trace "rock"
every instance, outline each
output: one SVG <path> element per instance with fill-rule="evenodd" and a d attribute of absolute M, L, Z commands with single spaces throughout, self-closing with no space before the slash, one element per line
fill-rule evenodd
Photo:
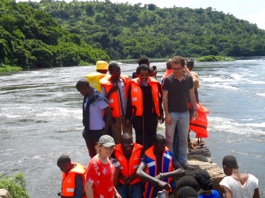
<path fill-rule="evenodd" d="M 203 169 L 208 171 L 211 177 L 211 179 L 214 185 L 214 189 L 218 190 L 221 196 L 223 197 L 222 194 L 222 189 L 219 185 L 220 181 L 222 180 L 225 175 L 222 168 L 220 168 L 217 164 L 212 162 L 211 155 L 211 153 L 209 149 L 206 145 L 205 143 L 199 146 L 197 145 L 195 149 L 189 149 L 188 155 L 188 163 L 196 168 L 195 170 L 186 170 L 186 175 L 193 175 L 196 170 L 198 168 Z M 193 144 L 195 144 L 197 143 L 194 143 L 194 140 L 192 140 Z"/>

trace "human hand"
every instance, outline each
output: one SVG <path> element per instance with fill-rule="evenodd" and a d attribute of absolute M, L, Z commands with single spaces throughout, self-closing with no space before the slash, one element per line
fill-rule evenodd
<path fill-rule="evenodd" d="M 122 198 L 122 196 L 117 192 L 116 191 L 115 197 L 118 198 Z"/>
<path fill-rule="evenodd" d="M 167 116 L 165 116 L 165 120 L 167 124 L 171 125 L 172 123 L 171 116 L 169 115 Z"/>
<path fill-rule="evenodd" d="M 158 116 L 159 123 L 162 124 L 165 120 L 164 116 L 162 114 L 159 118 Z"/>
<path fill-rule="evenodd" d="M 165 190 L 169 191 L 171 187 L 170 184 L 169 184 L 166 182 L 159 180 L 158 183 L 159 187 L 160 187 Z"/>
<path fill-rule="evenodd" d="M 195 120 L 198 118 L 198 111 L 196 109 L 194 112 L 193 110 L 192 119 Z"/>

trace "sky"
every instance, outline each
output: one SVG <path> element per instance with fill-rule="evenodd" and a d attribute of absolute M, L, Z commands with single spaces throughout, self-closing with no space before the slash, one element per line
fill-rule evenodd
<path fill-rule="evenodd" d="M 212 9 L 217 11 L 221 11 L 226 14 L 230 14 L 236 17 L 236 18 L 246 20 L 253 24 L 257 24 L 258 27 L 265 30 L 265 0 L 122 0 L 109 0 L 114 3 L 119 3 L 123 2 L 124 3 L 128 2 L 128 3 L 133 5 L 138 3 L 142 3 L 142 5 L 147 4 L 154 4 L 159 7 L 164 8 L 164 7 L 168 8 L 172 8 L 174 6 L 179 7 L 200 8 L 204 8 L 212 7 Z M 28 0 L 16 0 L 17 2 L 20 1 L 30 1 Z M 70 2 L 73 0 L 63 0 L 66 2 Z M 31 1 L 35 1 L 39 2 L 41 0 L 29 0 Z M 87 1 L 85 0 L 77 0 L 80 1 Z"/>

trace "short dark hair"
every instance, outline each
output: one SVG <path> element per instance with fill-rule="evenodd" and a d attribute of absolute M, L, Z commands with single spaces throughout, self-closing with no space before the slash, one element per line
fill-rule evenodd
<path fill-rule="evenodd" d="M 222 165 L 233 169 L 238 169 L 238 166 L 237 161 L 235 157 L 231 155 L 228 155 L 224 157 L 222 161 Z"/>
<path fill-rule="evenodd" d="M 176 56 L 171 59 L 171 64 L 180 64 L 183 68 L 185 65 L 185 59 L 181 56 Z"/>
<path fill-rule="evenodd" d="M 76 84 L 76 88 L 79 92 L 82 88 L 90 88 L 90 85 L 87 79 L 85 78 L 83 78 L 79 80 Z"/>
<path fill-rule="evenodd" d="M 194 178 L 195 178 L 197 182 L 203 190 L 212 190 L 213 188 L 213 184 L 211 180 L 210 175 L 206 170 L 201 169 L 197 169 L 194 174 Z"/>
<path fill-rule="evenodd" d="M 147 71 L 145 70 L 147 70 L 150 76 L 151 73 L 151 69 L 147 66 L 149 65 L 144 64 L 142 64 L 138 66 L 136 70 L 137 75 L 138 74 L 143 70 Z"/>
<path fill-rule="evenodd" d="M 70 163 L 71 163 L 71 158 L 67 155 L 62 155 L 58 158 L 57 162 L 57 166 L 60 167 L 65 164 Z"/>
<path fill-rule="evenodd" d="M 193 176 L 187 175 L 182 177 L 177 181 L 177 186 L 176 191 L 178 191 L 181 187 L 188 186 L 192 187 L 196 192 L 198 188 L 198 184 L 196 180 Z"/>
<path fill-rule="evenodd" d="M 192 59 L 188 59 L 186 62 L 187 67 L 191 70 L 193 69 L 194 65 L 194 60 Z"/>
<path fill-rule="evenodd" d="M 171 64 L 171 59 L 169 59 L 166 63 L 167 70 L 168 69 L 172 69 Z"/>
<path fill-rule="evenodd" d="M 198 195 L 197 191 L 192 188 L 193 187 L 188 186 L 184 186 L 180 188 L 177 195 L 177 198 L 197 198 L 198 196 Z"/>
<path fill-rule="evenodd" d="M 149 67 L 150 63 L 149 59 L 146 57 L 141 57 L 138 61 L 138 65 L 145 64 Z"/>
<path fill-rule="evenodd" d="M 113 71 L 115 68 L 119 67 L 118 63 L 114 62 L 113 62 L 109 64 L 108 68 L 109 72 Z"/>

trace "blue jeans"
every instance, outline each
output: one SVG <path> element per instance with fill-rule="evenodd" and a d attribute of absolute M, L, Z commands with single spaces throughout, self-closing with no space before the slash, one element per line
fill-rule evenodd
<path fill-rule="evenodd" d="M 124 184 L 118 183 L 116 189 L 117 187 L 117 190 L 121 196 L 123 198 L 141 198 L 143 196 L 142 191 L 142 182 L 138 182 L 138 183 L 132 185 L 126 184 Z"/>
<path fill-rule="evenodd" d="M 189 111 L 185 111 L 187 112 L 170 112 L 171 120 L 172 120 L 172 124 L 170 125 L 166 123 L 166 139 L 167 145 L 174 154 L 176 160 L 183 164 L 187 162 L 187 137 L 189 130 Z M 175 129 L 177 125 L 177 131 L 175 134 Z"/>

